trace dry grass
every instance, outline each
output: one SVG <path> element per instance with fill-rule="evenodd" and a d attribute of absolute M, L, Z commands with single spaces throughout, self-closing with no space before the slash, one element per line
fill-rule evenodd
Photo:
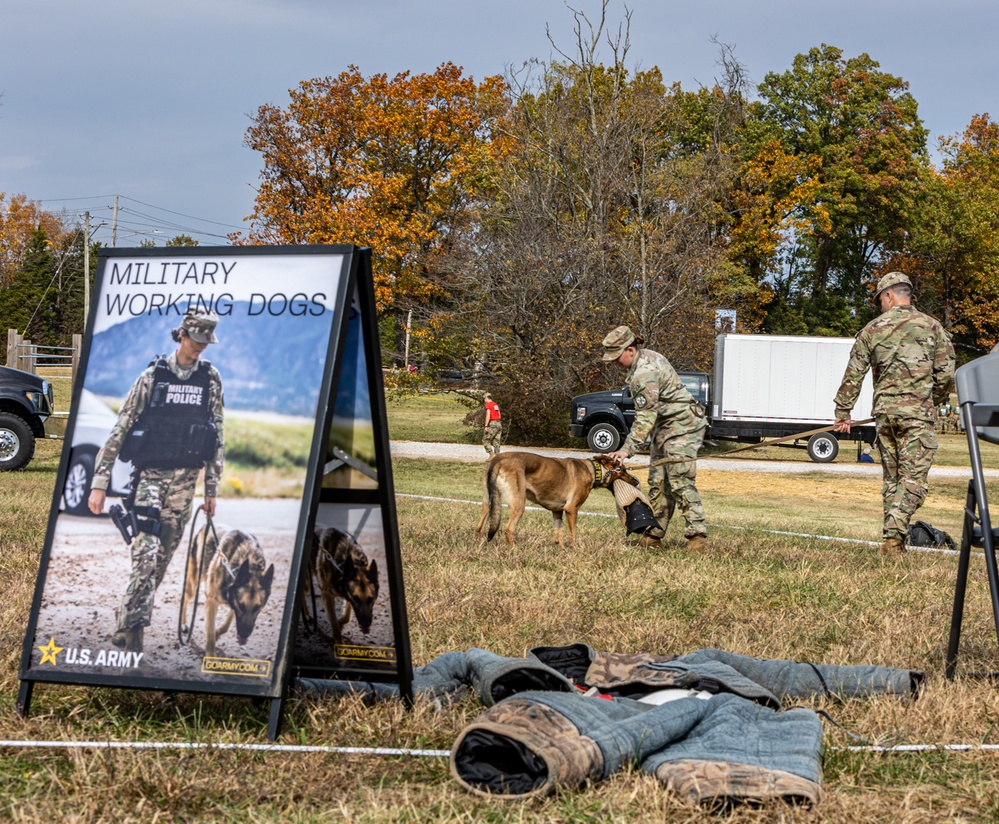
<path fill-rule="evenodd" d="M 702 471 L 699 480 L 711 526 L 713 552 L 694 556 L 684 548 L 677 523 L 671 526 L 665 552 L 653 554 L 625 544 L 614 518 L 584 516 L 576 549 L 554 547 L 548 513 L 527 512 L 516 548 L 474 543 L 477 506 L 400 496 L 398 508 L 414 659 L 418 665 L 443 652 L 477 646 L 516 656 L 535 645 L 585 642 L 606 650 L 684 652 L 711 646 L 755 656 L 844 664 L 868 663 L 924 669 L 929 675 L 925 693 L 914 704 L 886 699 L 820 704 L 847 728 L 870 739 L 893 743 L 998 743 L 999 697 L 991 683 L 966 677 L 948 683 L 942 675 L 957 559 L 940 553 L 913 553 L 899 561 L 883 561 L 866 545 L 773 534 L 772 529 L 876 541 L 880 514 L 879 480 L 810 474 L 792 477 Z M 696 821 L 706 817 L 643 776 L 623 773 L 596 787 L 532 803 L 494 804 L 463 794 L 449 777 L 445 759 L 214 751 L 6 750 L 0 751 L 0 817 L 6 820 L 145 821 L 154 820 L 353 821 Z M 242 699 L 37 685 L 30 719 L 14 715 L 18 662 L 54 478 L 56 446 L 44 443 L 28 472 L 0 475 L 0 636 L 3 739 L 263 742 L 267 708 Z M 889 754 L 847 751 L 852 739 L 828 724 L 824 768 L 825 796 L 818 810 L 740 809 L 714 817 L 724 821 L 966 821 L 999 819 L 999 754 L 984 751 Z M 392 702 L 366 708 L 359 700 L 297 698 L 289 702 L 282 743 L 448 749 L 457 731 L 481 710 L 469 700 L 441 710 L 422 700 L 411 713 Z M 398 493 L 479 500 L 482 465 L 397 459 L 394 477 Z M 997 669 L 998 652 L 982 559 L 973 560 L 960 669 Z M 958 537 L 966 483 L 935 483 L 921 516 Z M 611 515 L 611 496 L 597 491 L 585 509 Z"/>

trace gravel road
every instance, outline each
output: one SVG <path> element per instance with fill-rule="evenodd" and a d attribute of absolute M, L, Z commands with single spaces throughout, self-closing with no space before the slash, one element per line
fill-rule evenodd
<path fill-rule="evenodd" d="M 822 472 L 830 474 L 881 476 L 881 464 L 864 464 L 845 462 L 822 464 L 806 459 L 790 461 L 728 459 L 723 458 L 702 458 L 698 460 L 698 469 L 783 474 Z M 392 441 L 389 448 L 394 457 L 415 457 L 484 463 L 486 456 L 482 445 L 410 442 L 406 441 Z M 504 447 L 504 451 L 527 451 L 550 457 L 588 457 L 594 453 L 585 450 L 524 447 Z M 949 467 L 933 466 L 930 471 L 930 477 L 971 478 L 970 467 Z M 648 456 L 642 455 L 629 460 L 626 465 L 631 468 L 645 468 L 648 464 Z M 985 477 L 994 478 L 999 477 L 999 470 L 985 469 Z"/>

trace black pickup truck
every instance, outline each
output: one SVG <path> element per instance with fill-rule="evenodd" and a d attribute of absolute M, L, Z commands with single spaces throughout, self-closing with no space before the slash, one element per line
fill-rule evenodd
<path fill-rule="evenodd" d="M 583 394 L 573 398 L 571 404 L 570 434 L 575 437 L 585 438 L 590 449 L 601 454 L 616 450 L 627 435 L 635 416 L 634 403 L 628 387 L 619 389 Z M 708 408 L 709 396 L 709 375 L 701 372 L 678 372 L 679 376 L 696 401 Z"/>
<path fill-rule="evenodd" d="M 50 382 L 30 373 L 8 367 L 0 367 L 0 471 L 18 470 L 27 465 L 33 457 L 35 449 L 35 438 L 45 438 L 44 422 L 53 413 L 53 390 Z"/>

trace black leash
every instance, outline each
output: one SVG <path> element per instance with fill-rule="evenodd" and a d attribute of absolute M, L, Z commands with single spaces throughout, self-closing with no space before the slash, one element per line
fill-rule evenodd
<path fill-rule="evenodd" d="M 219 543 L 217 534 L 211 514 L 202 506 L 196 510 L 190 524 L 186 564 L 177 625 L 178 641 L 181 646 L 186 645 L 190 640 L 193 630 L 196 614 L 201 581 L 205 567 L 206 552 L 202 551 L 198 567 L 190 621 L 185 628 L 185 609 L 186 605 L 184 595 L 186 590 L 188 574 L 194 564 L 195 544 L 195 532 L 199 512 L 204 510 L 206 518 L 206 524 L 210 529 L 218 552 Z"/>

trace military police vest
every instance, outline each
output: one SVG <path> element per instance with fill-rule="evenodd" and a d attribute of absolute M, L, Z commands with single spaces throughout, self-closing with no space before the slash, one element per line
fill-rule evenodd
<path fill-rule="evenodd" d="M 217 432 L 209 404 L 210 364 L 203 360 L 188 380 L 182 380 L 170 370 L 165 359 L 160 356 L 149 365 L 154 366 L 151 397 L 126 436 L 121 452 L 121 458 L 130 462 L 138 469 L 152 468 L 161 469 L 199 468 L 214 455 L 217 443 Z"/>

